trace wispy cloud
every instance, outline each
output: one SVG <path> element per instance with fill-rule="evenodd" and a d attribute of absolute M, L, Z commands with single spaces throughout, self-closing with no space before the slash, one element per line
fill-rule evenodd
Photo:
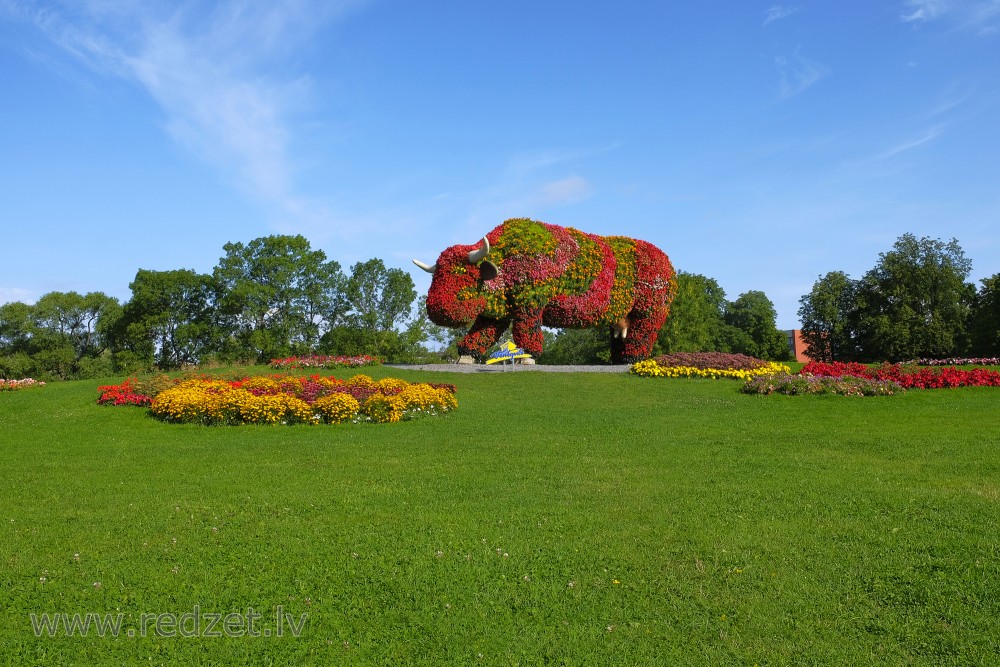
<path fill-rule="evenodd" d="M 537 217 L 545 215 L 553 210 L 589 199 L 598 189 L 592 181 L 579 173 L 584 167 L 587 159 L 615 150 L 620 144 L 611 143 L 580 148 L 542 150 L 514 155 L 491 184 L 475 192 L 455 195 L 450 203 L 465 221 L 462 230 L 476 230 L 489 229 L 508 218 L 519 216 Z"/>
<path fill-rule="evenodd" d="M 798 12 L 798 8 L 794 6 L 773 5 L 766 11 L 763 25 L 766 26 L 773 22 L 786 18 Z"/>
<path fill-rule="evenodd" d="M 903 22 L 924 22 L 934 20 L 945 14 L 949 9 L 948 3 L 944 0 L 907 0 L 904 4 L 904 12 L 900 17 Z"/>
<path fill-rule="evenodd" d="M 943 133 L 944 125 L 938 125 L 929 128 L 914 136 L 908 138 L 885 150 L 871 159 L 874 161 L 879 161 L 888 159 L 921 146 L 935 139 Z"/>
<path fill-rule="evenodd" d="M 779 84 L 778 101 L 783 101 L 798 95 L 814 85 L 830 73 L 830 69 L 824 65 L 801 56 L 797 48 L 791 58 L 777 57 L 775 63 L 779 76 Z"/>
<path fill-rule="evenodd" d="M 989 1 L 971 3 L 964 13 L 960 25 L 961 29 L 971 30 L 984 35 L 1000 32 L 1000 0 L 987 0 Z"/>
<path fill-rule="evenodd" d="M 249 3 L 233 0 L 217 3 L 209 12 L 197 10 L 190 4 L 96 0 L 47 4 L 10 0 L 0 0 L 0 9 L 36 26 L 52 43 L 99 75 L 121 78 L 137 84 L 153 98 L 165 114 L 165 128 L 173 139 L 208 163 L 244 192 L 277 208 L 284 216 L 329 216 L 327 211 L 312 206 L 295 190 L 296 163 L 289 149 L 293 132 L 291 118 L 308 106 L 310 81 L 283 66 L 291 46 L 306 42 L 317 27 L 339 16 L 364 0 L 324 2 L 317 0 L 289 0 L 272 3 Z"/>
<path fill-rule="evenodd" d="M 981 34 L 993 34 L 1000 31 L 1000 0 L 905 0 L 900 18 L 904 22 L 918 24 L 940 20 L 947 21 L 956 30 Z"/>

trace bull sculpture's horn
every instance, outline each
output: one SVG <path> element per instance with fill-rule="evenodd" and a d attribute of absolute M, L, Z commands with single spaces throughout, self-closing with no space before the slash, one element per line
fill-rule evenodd
<path fill-rule="evenodd" d="M 486 258 L 490 250 L 490 246 L 487 237 L 483 236 L 483 246 L 478 250 L 470 251 L 469 256 L 469 263 L 476 264 Z"/>
<path fill-rule="evenodd" d="M 432 274 L 436 271 L 437 266 L 436 263 L 433 265 L 428 265 L 418 260 L 414 259 L 413 263 L 420 268 L 425 271 Z"/>

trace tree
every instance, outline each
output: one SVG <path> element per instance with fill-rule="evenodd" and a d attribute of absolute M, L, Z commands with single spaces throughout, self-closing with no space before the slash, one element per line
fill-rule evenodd
<path fill-rule="evenodd" d="M 20 353 L 30 353 L 30 346 L 34 325 L 31 306 L 22 302 L 12 302 L 0 305 L 0 355 L 5 356 Z"/>
<path fill-rule="evenodd" d="M 607 327 L 595 327 L 586 329 L 562 329 L 550 340 L 546 340 L 544 344 L 544 354 L 539 357 L 538 363 L 542 364 L 565 365 L 598 365 L 610 363 L 609 332 Z"/>
<path fill-rule="evenodd" d="M 410 274 L 400 269 L 387 269 L 381 259 L 376 258 L 352 265 L 351 276 L 347 279 L 345 293 L 347 302 L 351 309 L 348 319 L 349 323 L 359 328 L 370 331 L 385 331 L 393 329 L 396 324 L 408 318 L 417 295 L 413 281 Z"/>
<path fill-rule="evenodd" d="M 218 292 L 216 299 L 220 323 L 229 335 L 223 351 L 228 358 L 251 358 L 263 362 L 273 357 L 311 351 L 327 327 L 336 325 L 343 312 L 344 277 L 337 262 L 327 260 L 324 251 L 311 249 L 309 242 L 302 236 L 275 235 L 255 239 L 245 246 L 241 243 L 229 243 L 224 246 L 225 253 L 213 273 Z"/>
<path fill-rule="evenodd" d="M 117 299 L 100 292 L 91 292 L 84 295 L 72 292 L 51 292 L 42 296 L 32 308 L 34 327 L 31 344 L 32 356 L 40 370 L 64 379 L 72 377 L 91 377 L 108 374 L 112 371 L 110 356 L 99 361 L 108 349 L 114 327 L 121 314 L 121 307 Z"/>
<path fill-rule="evenodd" d="M 0 379 L 19 379 L 37 375 L 35 361 L 31 358 L 32 348 L 32 337 L 35 327 L 32 315 L 32 306 L 21 302 L 11 302 L 0 306 Z"/>
<path fill-rule="evenodd" d="M 727 305 L 724 319 L 726 324 L 742 333 L 734 336 L 734 332 L 729 332 L 730 352 L 738 352 L 759 358 L 771 360 L 784 360 L 789 358 L 789 348 L 786 335 L 775 327 L 777 315 L 773 304 L 762 291 L 749 291 L 740 295 L 737 300 Z"/>
<path fill-rule="evenodd" d="M 321 341 L 321 349 L 335 354 L 367 354 L 397 361 L 409 359 L 423 351 L 419 344 L 428 338 L 420 313 L 414 320 L 409 320 L 413 303 L 417 295 L 413 281 L 408 273 L 399 269 L 387 269 L 382 260 L 377 258 L 354 264 L 345 284 L 344 295 L 348 313 L 341 318 L 344 324 L 331 328 Z"/>
<path fill-rule="evenodd" d="M 196 363 L 215 348 L 217 332 L 214 322 L 214 304 L 215 284 L 212 276 L 185 269 L 165 271 L 155 271 L 140 269 L 131 284 L 132 298 L 124 306 L 122 319 L 118 328 L 123 348 L 127 348 L 142 358 L 154 359 L 160 369 L 173 369 L 185 364 Z"/>
<path fill-rule="evenodd" d="M 842 271 L 833 271 L 819 278 L 809 293 L 801 298 L 798 313 L 802 326 L 802 336 L 807 345 L 810 358 L 819 361 L 852 361 L 858 357 L 856 334 L 858 315 L 856 293 L 859 285 Z"/>
<path fill-rule="evenodd" d="M 861 279 L 857 292 L 857 306 L 859 311 L 858 334 L 862 359 L 898 361 L 924 357 L 938 358 L 964 354 L 968 347 L 968 318 L 975 289 L 965 281 L 971 270 L 971 261 L 967 259 L 957 240 L 953 239 L 947 243 L 927 237 L 919 239 L 907 232 L 896 241 L 891 251 L 880 254 L 879 263 Z"/>
<path fill-rule="evenodd" d="M 971 333 L 972 351 L 976 356 L 987 357 L 995 357 L 1000 356 L 1000 272 L 981 281 L 982 285 L 975 299 L 971 319 Z"/>
<path fill-rule="evenodd" d="M 654 354 L 681 352 L 693 352 L 716 351 L 721 349 L 725 324 L 724 319 L 727 304 L 725 292 L 714 279 L 698 274 L 679 272 L 677 276 L 678 289 L 671 307 L 671 312 L 659 333 Z"/>

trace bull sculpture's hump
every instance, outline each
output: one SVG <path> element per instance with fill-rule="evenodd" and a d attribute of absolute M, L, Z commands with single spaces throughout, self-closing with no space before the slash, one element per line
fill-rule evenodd
<path fill-rule="evenodd" d="M 612 363 L 629 363 L 649 357 L 676 291 L 676 274 L 666 254 L 648 242 L 621 236 L 603 237 L 560 226 L 523 218 L 506 220 L 474 245 L 457 245 L 446 248 L 432 266 L 414 259 L 414 264 L 434 275 L 426 301 L 430 320 L 445 327 L 471 327 L 458 346 L 464 360 L 483 356 L 509 326 L 515 343 L 534 356 L 542 354 L 542 326 L 561 328 L 607 327 L 611 337 Z"/>

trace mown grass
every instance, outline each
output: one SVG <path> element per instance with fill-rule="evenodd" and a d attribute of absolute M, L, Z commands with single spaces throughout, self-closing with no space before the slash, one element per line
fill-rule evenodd
<path fill-rule="evenodd" d="M 0 656 L 9 664 L 343 664 L 790 665 L 967 665 L 1000 663 L 1000 391 L 988 389 L 917 391 L 888 398 L 745 396 L 729 381 L 643 379 L 628 375 L 515 372 L 465 375 L 379 369 L 366 373 L 456 383 L 461 408 L 448 416 L 398 424 L 325 427 L 201 427 L 158 423 L 139 409 L 97 407 L 95 382 L 64 383 L 0 396 Z M 30 613 L 124 613 L 124 628 L 137 628 L 141 613 L 189 613 L 197 604 L 203 612 L 261 612 L 260 627 L 273 629 L 276 608 L 308 621 L 300 637 L 209 638 L 34 636 Z"/>

